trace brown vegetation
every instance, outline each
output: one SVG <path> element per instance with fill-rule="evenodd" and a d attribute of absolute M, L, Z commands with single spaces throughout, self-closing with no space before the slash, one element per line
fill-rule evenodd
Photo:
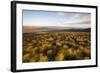
<path fill-rule="evenodd" d="M 62 61 L 67 60 L 65 61 L 70 60 L 81 60 L 90 59 L 91 57 L 91 47 L 90 47 L 91 45 L 90 40 L 91 42 L 90 38 L 91 40 L 90 36 L 90 32 L 49 32 L 41 33 L 36 32 L 32 33 L 23 33 L 23 60 L 22 58 L 23 62 L 38 62 L 53 61 Z"/>

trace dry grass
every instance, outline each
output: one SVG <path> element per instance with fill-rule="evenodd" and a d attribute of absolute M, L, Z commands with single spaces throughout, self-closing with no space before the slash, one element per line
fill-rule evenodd
<path fill-rule="evenodd" d="M 44 33 L 40 32 L 36 32 L 32 33 L 23 33 L 23 62 L 39 62 L 54 61 L 75 60 L 84 60 L 91 59 L 91 49 L 90 47 L 91 45 L 90 40 L 91 42 L 90 38 L 91 40 L 90 36 L 90 32 L 42 32 Z"/>

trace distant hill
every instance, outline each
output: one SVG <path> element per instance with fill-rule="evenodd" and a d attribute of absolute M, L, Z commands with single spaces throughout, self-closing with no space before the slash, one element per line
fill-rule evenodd
<path fill-rule="evenodd" d="M 91 28 L 77 28 L 63 27 L 56 27 L 58 26 L 54 27 L 31 27 L 27 26 L 29 27 L 24 26 L 23 28 L 23 32 L 26 33 L 39 32 L 90 32 L 91 30 Z"/>
<path fill-rule="evenodd" d="M 68 29 L 56 30 L 48 30 L 51 31 L 58 32 L 56 31 L 65 32 L 90 32 L 92 30 L 89 28 L 85 29 Z"/>

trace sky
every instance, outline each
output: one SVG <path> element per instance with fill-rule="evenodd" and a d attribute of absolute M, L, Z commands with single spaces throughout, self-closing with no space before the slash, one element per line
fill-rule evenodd
<path fill-rule="evenodd" d="M 91 26 L 91 14 L 89 13 L 85 13 L 71 12 L 67 12 L 53 11 L 42 11 L 28 10 L 23 10 L 23 15 L 22 13 L 23 17 L 23 26 L 29 26 L 33 27 L 31 26 L 36 27 L 47 27 L 51 26 L 62 27 L 66 27 L 81 28 L 90 28 Z"/>

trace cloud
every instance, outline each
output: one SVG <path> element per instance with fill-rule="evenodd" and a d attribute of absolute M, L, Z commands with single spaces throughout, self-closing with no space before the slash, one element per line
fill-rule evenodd
<path fill-rule="evenodd" d="M 65 22 L 65 25 L 71 27 L 77 27 L 90 28 L 91 26 L 91 15 L 89 14 L 74 14 L 76 15 L 72 16 L 72 19 L 68 20 L 70 21 Z"/>
<path fill-rule="evenodd" d="M 66 14 L 65 12 L 57 12 L 57 15 L 61 15 L 62 16 Z"/>
<path fill-rule="evenodd" d="M 36 11 L 38 12 L 31 11 L 31 13 L 24 13 L 23 21 L 23 25 L 26 26 L 31 26 L 36 27 L 34 26 L 39 27 L 45 27 L 52 26 L 65 27 L 80 28 L 90 28 L 91 26 L 91 14 L 89 13 L 85 13 L 71 12 L 45 12 L 41 11 L 43 12 L 38 11 L 40 12 Z"/>

